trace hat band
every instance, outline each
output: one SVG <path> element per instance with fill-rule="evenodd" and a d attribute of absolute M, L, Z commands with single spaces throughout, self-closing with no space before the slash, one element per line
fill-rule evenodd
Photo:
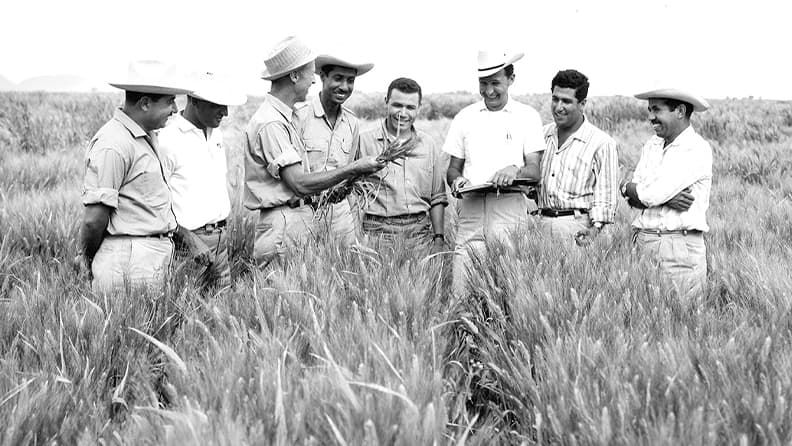
<path fill-rule="evenodd" d="M 501 64 L 486 68 L 479 68 L 478 70 L 479 72 L 483 71 L 487 71 L 492 70 L 498 68 L 504 67 L 505 65 L 506 64 L 502 63 Z"/>

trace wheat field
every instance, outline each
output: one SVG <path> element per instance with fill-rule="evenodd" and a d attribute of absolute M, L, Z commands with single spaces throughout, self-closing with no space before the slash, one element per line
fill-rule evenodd
<path fill-rule="evenodd" d="M 120 102 L 120 95 L 2 93 L 0 102 L 0 444 L 274 444 L 278 445 L 585 444 L 789 444 L 792 440 L 792 203 L 792 102 L 717 99 L 711 111 L 694 117 L 693 125 L 714 147 L 714 177 L 707 240 L 709 289 L 704 303 L 685 307 L 652 267 L 631 253 L 630 210 L 621 203 L 615 225 L 587 248 L 557 246 L 529 227 L 513 234 L 514 251 L 495 245 L 476 263 L 469 296 L 449 294 L 449 257 L 402 244 L 346 249 L 320 238 L 305 246 L 277 270 L 258 271 L 250 266 L 254 215 L 239 207 L 242 131 L 259 100 L 232 109 L 223 126 L 229 148 L 233 213 L 229 230 L 234 288 L 218 295 L 201 296 L 189 275 L 190 265 L 178 264 L 163 295 L 132 289 L 107 298 L 95 295 L 76 265 L 84 145 Z M 636 162 L 641 145 L 651 134 L 642 103 L 629 97 L 590 98 L 586 116 L 617 139 L 625 171 Z M 453 114 L 476 97 L 462 93 L 428 96 L 417 126 L 441 141 Z M 357 94 L 351 105 L 363 119 L 379 117 L 381 96 Z M 517 98 L 534 106 L 549 123 L 549 96 L 539 95 Z M 453 203 L 448 210 L 448 231 L 453 232 Z"/>

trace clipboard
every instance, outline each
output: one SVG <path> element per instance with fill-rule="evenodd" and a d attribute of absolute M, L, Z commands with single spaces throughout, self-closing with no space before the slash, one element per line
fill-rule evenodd
<path fill-rule="evenodd" d="M 526 188 L 537 187 L 540 181 L 532 178 L 516 178 L 512 185 L 504 187 L 496 187 L 492 182 L 487 182 L 475 185 L 466 186 L 458 189 L 454 195 L 458 198 L 466 194 L 474 192 L 482 193 L 493 192 L 527 192 Z"/>

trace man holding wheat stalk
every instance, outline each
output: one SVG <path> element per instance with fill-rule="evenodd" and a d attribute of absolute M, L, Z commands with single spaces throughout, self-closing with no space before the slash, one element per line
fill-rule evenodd
<path fill-rule="evenodd" d="M 651 258 L 658 264 L 663 275 L 670 279 L 683 298 L 693 299 L 702 297 L 706 286 L 707 261 L 703 233 L 709 229 L 706 219 L 712 178 L 712 148 L 693 128 L 690 122 L 692 112 L 708 110 L 709 105 L 705 99 L 685 91 L 674 89 L 659 89 L 635 95 L 648 101 L 648 118 L 656 134 L 643 147 L 640 159 L 631 178 L 622 184 L 621 191 L 631 207 L 640 210 L 640 214 L 632 223 L 636 248 Z"/>
<path fill-rule="evenodd" d="M 316 54 L 296 37 L 288 37 L 276 45 L 267 56 L 262 78 L 271 81 L 271 88 L 263 103 L 251 118 L 246 130 L 244 207 L 259 212 L 254 241 L 254 258 L 259 265 L 263 266 L 284 255 L 291 245 L 302 242 L 318 232 L 314 216 L 315 205 L 313 197 L 343 181 L 372 173 L 384 167 L 385 163 L 374 157 L 367 157 L 331 170 L 310 172 L 304 164 L 305 146 L 295 125 L 297 119 L 294 104 L 305 100 L 310 87 L 314 82 Z"/>
<path fill-rule="evenodd" d="M 443 149 L 451 158 L 447 174 L 447 181 L 456 196 L 465 185 L 490 184 L 490 188 L 462 195 L 457 204 L 458 222 L 456 237 L 456 254 L 453 267 L 454 289 L 457 293 L 464 291 L 464 271 L 469 268 L 470 253 L 483 255 L 487 240 L 507 241 L 508 233 L 527 220 L 528 198 L 522 192 L 505 190 L 519 177 L 539 180 L 539 152 L 545 150 L 541 119 L 537 111 L 527 105 L 518 102 L 509 96 L 509 89 L 515 80 L 514 63 L 524 55 L 482 51 L 478 55 L 478 68 L 479 88 L 483 101 L 466 106 L 453 118 Z"/>
<path fill-rule="evenodd" d="M 448 202 L 444 180 L 446 168 L 441 152 L 431 136 L 416 129 L 413 125 L 420 108 L 422 97 L 421 86 L 410 78 L 397 78 L 389 86 L 385 97 L 386 115 L 383 121 L 361 133 L 359 156 L 379 156 L 391 145 L 404 141 L 414 146 L 404 159 L 393 163 L 366 178 L 372 185 L 374 192 L 370 200 L 363 200 L 362 230 L 366 234 L 387 239 L 398 237 L 432 243 L 435 249 L 444 248 L 444 213 Z"/>
<path fill-rule="evenodd" d="M 304 167 L 307 172 L 322 172 L 339 168 L 351 162 L 359 143 L 359 122 L 354 113 L 343 105 L 352 94 L 356 78 L 370 71 L 374 65 L 369 63 L 353 63 L 337 57 L 326 55 L 320 55 L 315 59 L 316 71 L 322 84 L 321 92 L 311 100 L 297 107 L 297 117 L 296 126 L 305 146 Z M 356 236 L 355 221 L 347 199 L 329 205 L 325 212 L 319 214 L 317 224 L 325 227 L 331 237 L 346 245 L 354 244 Z"/>

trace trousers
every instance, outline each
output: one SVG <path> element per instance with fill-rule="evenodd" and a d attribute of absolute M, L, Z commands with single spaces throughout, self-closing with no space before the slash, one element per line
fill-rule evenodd
<path fill-rule="evenodd" d="M 703 297 L 706 285 L 707 264 L 706 259 L 706 249 L 702 233 L 690 234 L 675 233 L 667 234 L 658 234 L 638 231 L 635 235 L 635 247 L 640 254 L 648 256 L 659 268 L 663 276 L 670 281 L 677 290 L 680 296 L 688 300 Z"/>
<path fill-rule="evenodd" d="M 140 237 L 128 236 L 106 236 L 102 242 L 91 264 L 91 271 L 93 276 L 92 289 L 97 292 L 108 292 L 118 289 L 123 289 L 127 284 L 133 286 L 143 286 L 154 288 L 163 286 L 171 266 L 174 250 L 173 241 L 169 238 Z"/>

